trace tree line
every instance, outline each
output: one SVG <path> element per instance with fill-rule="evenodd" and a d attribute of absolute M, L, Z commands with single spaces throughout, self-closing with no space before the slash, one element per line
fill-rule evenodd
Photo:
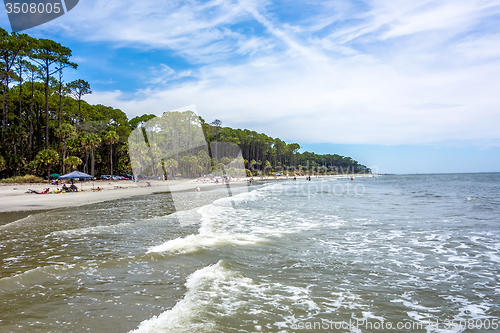
<path fill-rule="evenodd" d="M 97 176 L 104 174 L 124 174 L 132 172 L 128 143 L 130 133 L 156 116 L 148 114 L 129 119 L 121 110 L 99 104 L 92 105 L 84 101 L 85 96 L 92 93 L 90 84 L 81 78 L 67 83 L 64 79 L 65 71 L 78 69 L 78 64 L 71 60 L 72 50 L 50 39 L 38 39 L 25 34 L 9 33 L 0 27 L 0 87 L 2 94 L 0 137 L 0 178 L 29 174 L 46 176 L 53 172 L 62 173 L 78 170 Z M 322 173 L 331 172 L 369 172 L 367 168 L 351 158 L 337 155 L 319 155 L 307 152 L 299 153 L 300 144 L 287 142 L 253 131 L 223 127 L 219 119 L 208 124 L 201 116 L 199 120 L 208 143 L 230 142 L 240 147 L 246 167 L 251 173 L 266 172 L 279 172 L 291 167 L 300 172 L 307 169 Z M 185 159 L 174 162 L 180 165 L 189 165 Z M 206 162 L 207 156 L 197 156 Z"/>
<path fill-rule="evenodd" d="M 128 156 L 127 137 L 131 130 L 127 116 L 121 110 L 102 105 L 91 105 L 82 100 L 84 96 L 93 93 L 89 83 L 81 79 L 65 83 L 64 74 L 67 70 L 75 70 L 79 65 L 71 61 L 72 50 L 50 39 L 37 39 L 25 34 L 9 33 L 0 27 L 0 77 L 2 97 L 0 136 L 0 175 L 5 177 L 21 174 L 32 174 L 45 175 L 52 171 L 63 172 L 79 169 L 92 175 L 104 173 L 123 173 L 130 170 Z"/>
<path fill-rule="evenodd" d="M 208 124 L 204 119 L 200 117 L 201 122 L 206 139 L 209 143 L 226 142 L 230 142 L 238 145 L 241 150 L 245 166 L 254 176 L 264 172 L 269 174 L 290 171 L 294 173 L 300 173 L 304 174 L 313 172 L 323 174 L 366 173 L 370 173 L 371 170 L 354 159 L 336 154 L 328 154 L 322 155 L 309 152 L 299 152 L 301 146 L 297 143 L 287 143 L 280 139 L 271 137 L 265 134 L 245 129 L 235 129 L 228 127 L 222 127 L 222 122 L 218 119 Z"/>

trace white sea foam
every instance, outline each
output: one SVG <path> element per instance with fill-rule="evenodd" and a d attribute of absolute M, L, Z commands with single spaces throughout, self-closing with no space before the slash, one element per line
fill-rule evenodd
<path fill-rule="evenodd" d="M 221 246 L 230 245 L 242 246 L 254 244 L 265 241 L 265 239 L 248 233 L 240 232 L 231 228 L 235 224 L 230 222 L 230 217 L 233 221 L 239 218 L 236 216 L 231 216 L 234 210 L 230 207 L 215 206 L 213 203 L 205 206 L 201 207 L 196 210 L 198 215 L 200 216 L 201 226 L 198 234 L 176 239 L 170 240 L 160 245 L 151 248 L 146 252 L 164 252 L 177 254 L 178 253 L 190 253 Z M 244 221 L 238 220 L 238 225 Z"/>
<path fill-rule="evenodd" d="M 221 260 L 216 264 L 208 266 L 195 272 L 188 277 L 186 284 L 188 290 L 183 299 L 178 302 L 173 308 L 157 316 L 142 322 L 136 330 L 132 331 L 137 333 L 146 332 L 150 333 L 161 332 L 191 333 L 192 332 L 210 332 L 214 331 L 216 325 L 215 318 L 225 315 L 229 315 L 238 309 L 244 301 L 239 299 L 239 290 L 244 290 L 252 287 L 253 281 L 249 278 L 244 277 L 237 272 L 224 266 Z"/>
<path fill-rule="evenodd" d="M 184 298 L 177 303 L 173 308 L 159 315 L 140 323 L 139 327 L 131 332 L 141 333 L 144 332 L 150 333 L 161 332 L 185 332 L 189 333 L 194 332 L 208 332 L 214 328 L 215 323 L 210 321 L 200 320 L 205 310 L 210 304 L 210 297 L 208 297 L 210 292 L 210 287 L 216 285 L 218 281 L 223 281 L 232 277 L 232 272 L 223 268 L 220 263 L 206 267 L 195 272 L 189 277 L 186 283 L 188 290 Z"/>
<path fill-rule="evenodd" d="M 219 199 L 213 203 L 196 209 L 196 214 L 201 222 L 198 234 L 170 240 L 160 245 L 152 247 L 147 252 L 188 253 L 228 245 L 243 246 L 266 242 L 270 236 L 279 237 L 286 234 L 295 233 L 306 230 L 319 229 L 322 225 L 327 224 L 331 227 L 338 225 L 336 216 L 326 217 L 314 220 L 303 218 L 299 216 L 289 216 L 289 212 L 273 211 L 274 215 L 264 210 L 259 211 L 235 208 L 232 204 L 258 200 L 267 196 L 260 191 L 256 190 L 251 192 L 246 192 L 230 197 Z M 190 212 L 190 217 L 195 213 Z"/>
<path fill-rule="evenodd" d="M 257 322 L 262 323 L 271 313 L 281 319 L 271 324 L 275 326 L 285 328 L 300 320 L 309 320 L 320 313 L 320 307 L 311 299 L 309 287 L 300 287 L 274 283 L 257 282 L 243 275 L 230 267 L 222 260 L 216 264 L 206 267 L 195 272 L 188 277 L 186 284 L 188 290 L 183 299 L 178 302 L 173 308 L 157 316 L 142 322 L 136 330 L 132 331 L 138 333 L 172 332 L 176 333 L 193 332 L 213 332 L 224 331 L 224 327 L 217 327 L 221 317 L 237 319 L 242 315 L 251 314 L 256 321 L 252 330 L 259 331 Z M 299 311 L 298 319 L 290 310 Z"/>
<path fill-rule="evenodd" d="M 205 249 L 208 249 L 220 246 L 231 245 L 239 245 L 241 246 L 254 244 L 265 241 L 265 239 L 250 235 L 214 234 L 208 234 L 204 235 L 198 234 L 200 235 L 190 235 L 184 238 L 178 238 L 167 242 L 158 246 L 153 247 L 148 250 L 147 253 L 156 252 L 183 253 L 190 253 Z"/>

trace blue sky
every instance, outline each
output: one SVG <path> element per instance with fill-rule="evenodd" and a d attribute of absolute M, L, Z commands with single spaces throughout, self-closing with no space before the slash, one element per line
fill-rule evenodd
<path fill-rule="evenodd" d="M 65 80 L 80 78 L 88 80 L 95 92 L 85 100 L 120 108 L 131 117 L 145 113 L 159 113 L 196 103 L 198 113 L 208 120 L 221 119 L 224 125 L 255 130 L 291 142 L 298 142 L 310 150 L 348 155 L 369 166 L 377 166 L 380 172 L 402 173 L 413 172 L 477 172 L 500 171 L 500 100 L 500 0 L 404 1 L 383 0 L 357 1 L 266 1 L 254 0 L 182 1 L 82 0 L 74 9 L 58 19 L 25 32 L 37 37 L 51 38 L 72 49 L 79 70 L 65 73 Z M 0 17 L 0 25 L 9 30 L 7 17 L 4 11 Z"/>

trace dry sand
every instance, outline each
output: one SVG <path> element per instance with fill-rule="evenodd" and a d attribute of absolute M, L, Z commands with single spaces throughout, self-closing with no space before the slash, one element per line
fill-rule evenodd
<path fill-rule="evenodd" d="M 151 187 L 145 182 L 121 181 L 96 181 L 94 185 L 90 182 L 83 182 L 83 191 L 81 191 L 82 183 L 74 183 L 78 186 L 79 192 L 74 193 L 42 194 L 26 193 L 29 189 L 41 192 L 47 187 L 52 191 L 57 189 L 57 186 L 46 184 L 0 184 L 0 213 L 5 212 L 25 211 L 42 210 L 81 205 L 93 203 L 161 192 L 178 191 L 194 191 L 196 187 L 205 188 L 209 186 L 216 186 L 212 183 L 202 183 L 190 180 L 188 181 L 150 181 Z M 101 187 L 101 191 L 93 191 L 91 189 Z M 242 185 L 247 183 L 241 180 Z"/>

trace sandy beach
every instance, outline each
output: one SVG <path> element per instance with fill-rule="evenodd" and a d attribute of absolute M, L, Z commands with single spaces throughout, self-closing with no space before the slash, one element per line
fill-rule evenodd
<path fill-rule="evenodd" d="M 81 183 L 75 184 L 78 185 L 79 192 L 54 194 L 54 193 L 45 194 L 25 193 L 29 190 L 35 190 L 41 193 L 46 187 L 53 191 L 59 188 L 55 185 L 43 184 L 0 184 L 0 213 L 7 212 L 43 210 L 82 205 L 93 203 L 161 192 L 186 191 L 190 190 L 195 191 L 196 187 L 205 188 L 211 186 L 222 186 L 211 183 L 204 183 L 191 180 L 186 181 L 178 180 L 164 182 L 162 181 L 150 181 L 150 186 L 145 182 L 121 181 L 96 181 L 95 184 L 88 182 L 83 183 L 83 192 Z M 100 187 L 101 191 L 93 191 L 91 190 Z M 247 183 L 240 180 L 242 185 Z"/>
<path fill-rule="evenodd" d="M 83 205 L 93 203 L 161 192 L 190 191 L 194 191 L 198 187 L 203 190 L 208 190 L 209 187 L 222 186 L 222 184 L 217 185 L 211 182 L 203 182 L 196 180 L 171 180 L 167 181 L 149 181 L 150 186 L 145 182 L 121 181 L 98 181 L 94 182 L 74 183 L 78 186 L 79 192 L 73 193 L 43 194 L 25 193 L 29 190 L 35 190 L 41 193 L 46 187 L 52 191 L 56 190 L 59 186 L 46 184 L 0 184 L 0 213 L 9 212 L 31 211 Z M 231 186 L 246 185 L 250 177 L 231 182 Z M 267 180 L 275 180 L 275 177 L 254 177 L 254 181 Z M 347 178 L 351 175 L 340 175 L 338 176 L 327 176 L 325 177 Z M 294 177 L 278 177 L 278 180 L 291 179 Z M 92 191 L 98 187 L 102 189 L 99 191 Z M 356 178 L 365 175 L 355 175 Z M 296 178 L 305 178 L 305 176 L 299 176 Z"/>

